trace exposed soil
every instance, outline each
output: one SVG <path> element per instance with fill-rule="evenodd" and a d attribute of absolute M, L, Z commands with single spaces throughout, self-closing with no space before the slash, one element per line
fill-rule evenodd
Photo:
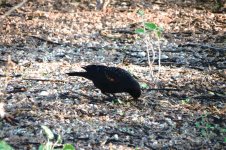
<path fill-rule="evenodd" d="M 78 150 L 87 149 L 187 149 L 226 149 L 226 32 L 225 23 L 226 19 L 224 2 L 190 0 L 185 2 L 178 0 L 166 1 L 162 0 L 138 1 L 113 1 L 105 8 L 97 11 L 95 2 L 84 1 L 80 2 L 74 1 L 40 1 L 29 1 L 2 20 L 0 33 L 0 101 L 5 103 L 6 111 L 12 115 L 19 122 L 13 125 L 5 121 L 1 121 L 0 139 L 4 140 L 16 149 L 30 149 L 44 143 L 46 139 L 40 126 L 45 125 L 51 128 L 54 133 L 62 136 L 64 143 L 72 143 Z M 101 93 L 90 81 L 79 77 L 68 77 L 65 72 L 82 70 L 80 67 L 89 64 L 101 64 L 121 67 L 131 72 L 137 79 L 142 86 L 142 96 L 135 102 L 127 93 L 117 94 L 119 102 L 114 101 Z M 164 29 L 163 36 L 159 41 L 162 51 L 160 76 L 158 82 L 153 82 L 149 75 L 149 69 L 144 42 L 134 33 L 134 29 L 142 27 L 142 19 L 136 13 L 138 9 L 143 9 L 145 13 L 144 20 L 148 22 L 153 22 L 160 26 Z M 0 6 L 0 14 L 2 15 L 20 2 L 11 1 Z M 158 42 L 154 37 L 152 43 L 156 51 L 158 47 Z M 157 59 L 154 63 L 154 74 L 158 69 Z"/>

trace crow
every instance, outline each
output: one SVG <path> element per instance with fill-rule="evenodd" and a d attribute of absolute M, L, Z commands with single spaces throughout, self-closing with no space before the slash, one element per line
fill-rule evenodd
<path fill-rule="evenodd" d="M 110 67 L 102 65 L 88 65 L 83 67 L 82 68 L 87 71 L 85 72 L 72 72 L 66 73 L 67 75 L 72 76 L 78 76 L 83 77 L 92 81 L 95 87 L 101 90 L 102 93 L 106 95 L 109 94 L 120 93 L 125 92 L 130 94 L 134 99 L 138 99 L 140 97 L 141 93 L 141 89 L 139 83 L 132 77 L 130 73 L 123 69 L 116 67 Z"/>

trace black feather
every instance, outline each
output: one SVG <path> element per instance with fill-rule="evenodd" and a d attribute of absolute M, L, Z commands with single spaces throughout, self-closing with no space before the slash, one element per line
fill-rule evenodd
<path fill-rule="evenodd" d="M 141 93 L 141 91 L 139 83 L 132 77 L 130 73 L 129 74 L 126 70 L 116 67 L 109 67 L 101 65 L 89 65 L 87 66 L 81 67 L 87 71 L 85 72 L 74 72 L 66 73 L 70 76 L 78 76 L 86 78 L 90 80 L 94 83 L 94 86 L 101 90 L 102 93 L 119 93 L 126 92 L 130 94 L 133 98 L 137 98 L 140 97 Z"/>

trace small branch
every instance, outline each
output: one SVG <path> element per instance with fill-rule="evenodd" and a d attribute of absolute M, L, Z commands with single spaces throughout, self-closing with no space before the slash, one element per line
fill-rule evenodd
<path fill-rule="evenodd" d="M 177 47 L 199 47 L 203 49 L 211 49 L 212 50 L 221 52 L 225 52 L 226 50 L 225 48 L 219 48 L 206 45 L 204 45 L 196 43 L 186 43 L 188 44 L 183 44 L 182 46 L 182 44 Z"/>
<path fill-rule="evenodd" d="M 21 74 L 9 75 L 7 76 L 3 74 L 0 74 L 0 77 L 21 77 L 22 75 Z"/>
<path fill-rule="evenodd" d="M 23 6 L 28 0 L 23 0 L 23 1 L 15 6 L 4 14 L 0 20 L 0 25 L 1 25 L 4 19 L 8 16 L 15 10 Z"/>
<path fill-rule="evenodd" d="M 22 80 L 26 80 L 35 81 L 42 81 L 55 82 L 68 82 L 64 80 L 56 80 L 52 79 L 54 80 L 49 79 L 45 79 L 33 78 L 22 78 Z"/>
<path fill-rule="evenodd" d="M 65 45 L 62 43 L 55 42 L 45 38 L 40 37 L 35 35 L 31 35 L 30 37 L 39 39 L 39 40 L 49 43 L 59 45 Z"/>
<path fill-rule="evenodd" d="M 147 89 L 147 91 L 180 91 L 180 89 L 170 88 L 149 88 L 151 89 Z"/>
<path fill-rule="evenodd" d="M 158 65 L 158 78 L 159 80 L 161 69 L 161 54 L 160 41 L 159 37 L 157 35 L 158 39 L 158 48 L 159 52 Z"/>

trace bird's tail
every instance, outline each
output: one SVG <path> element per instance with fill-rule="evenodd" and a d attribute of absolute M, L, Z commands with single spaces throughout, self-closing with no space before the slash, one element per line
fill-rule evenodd
<path fill-rule="evenodd" d="M 73 76 L 78 76 L 87 78 L 87 72 L 70 72 L 65 74 L 68 74 L 66 75 Z"/>

